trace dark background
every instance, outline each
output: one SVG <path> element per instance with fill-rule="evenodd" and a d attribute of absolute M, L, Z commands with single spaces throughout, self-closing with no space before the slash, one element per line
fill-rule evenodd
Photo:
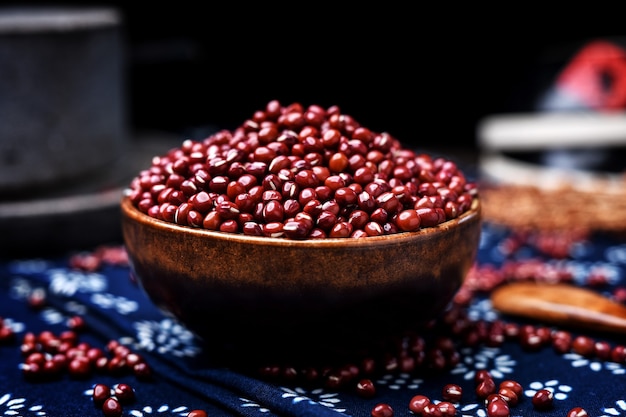
<path fill-rule="evenodd" d="M 553 77 L 575 50 L 590 39 L 620 37 L 624 33 L 622 12 L 588 5 L 557 9 L 526 4 L 512 4 L 500 9 L 483 6 L 460 6 L 446 2 L 438 4 L 379 2 L 290 2 L 286 3 L 246 2 L 99 2 L 77 1 L 62 4 L 113 6 L 123 14 L 128 62 L 129 119 L 133 128 L 171 131 L 178 135 L 201 136 L 207 127 L 233 128 L 274 98 L 287 105 L 296 101 L 305 104 L 336 105 L 372 130 L 389 132 L 411 146 L 440 147 L 474 146 L 477 123 L 484 117 L 494 113 L 532 110 L 532 97 L 551 83 Z"/>
<path fill-rule="evenodd" d="M 497 8 L 447 2 L 291 2 L 287 3 L 175 1 L 171 2 L 91 1 L 46 2 L 47 6 L 104 6 L 117 8 L 122 16 L 129 127 L 134 131 L 133 139 L 146 139 L 159 144 L 158 152 L 138 140 L 116 165 L 102 173 L 107 184 L 124 187 L 136 171 L 146 166 L 153 155 L 188 137 L 199 139 L 218 128 L 233 129 L 274 98 L 286 105 L 296 102 L 326 106 L 336 105 L 372 131 L 388 131 L 410 147 L 437 150 L 459 159 L 470 173 L 475 162 L 477 125 L 484 117 L 497 113 L 533 110 L 532 100 L 548 87 L 573 53 L 588 40 L 621 37 L 625 30 L 622 10 L 601 9 L 594 4 L 574 5 L 554 10 L 526 3 Z M 10 211 L 0 219 L 4 240 L 3 254 L 16 250 L 32 254 L 37 244 L 45 251 L 87 247 L 98 242 L 119 240 L 119 201 L 95 201 L 99 210 L 85 210 L 77 201 L 101 187 L 101 177 L 76 179 L 77 184 L 59 183 L 63 188 L 54 210 L 29 188 L 27 195 L 46 207 L 42 214 L 24 215 Z M 6 3 L 0 5 L 42 5 L 26 1 Z M 56 198 L 59 188 L 50 187 L 44 191 Z"/>

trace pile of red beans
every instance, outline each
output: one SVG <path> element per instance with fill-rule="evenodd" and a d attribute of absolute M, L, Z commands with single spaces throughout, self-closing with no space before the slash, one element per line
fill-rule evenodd
<path fill-rule="evenodd" d="M 497 384 L 490 373 L 485 370 L 479 370 L 475 376 L 475 394 L 477 398 L 483 401 L 487 417 L 509 417 L 511 408 L 516 406 L 523 394 L 523 387 L 517 381 L 509 379 L 504 380 Z M 461 386 L 454 384 L 447 384 L 442 388 L 442 401 L 432 401 L 429 397 L 419 394 L 412 397 L 407 407 L 413 415 L 425 417 L 453 417 L 457 415 L 457 406 L 463 398 L 463 390 Z M 546 389 L 541 389 L 531 398 L 534 410 L 547 410 L 553 407 L 553 393 Z M 375 405 L 371 412 L 371 417 L 393 417 L 394 411 L 386 402 Z M 576 417 L 586 417 L 586 414 L 567 414 Z M 577 407 L 575 410 L 585 411 Z"/>
<path fill-rule="evenodd" d="M 39 382 L 59 379 L 65 375 L 78 379 L 86 379 L 98 374 L 121 375 L 132 374 L 139 380 L 151 380 L 152 372 L 150 367 L 141 355 L 115 340 L 111 340 L 104 349 L 79 341 L 79 334 L 73 330 L 68 330 L 58 334 L 45 330 L 37 334 L 28 331 L 22 338 L 20 348 L 24 361 L 20 366 L 24 377 L 29 380 Z"/>
<path fill-rule="evenodd" d="M 185 140 L 181 146 L 153 159 L 151 167 L 142 171 L 130 183 L 127 194 L 134 206 L 151 217 L 180 225 L 245 235 L 299 239 L 363 237 L 415 231 L 453 219 L 470 209 L 477 192 L 476 184 L 468 180 L 453 161 L 403 148 L 398 140 L 387 133 L 377 133 L 361 125 L 352 117 L 341 112 L 337 105 L 326 108 L 316 105 L 305 107 L 299 103 L 284 106 L 274 99 L 233 131 L 221 130 L 202 140 Z"/>

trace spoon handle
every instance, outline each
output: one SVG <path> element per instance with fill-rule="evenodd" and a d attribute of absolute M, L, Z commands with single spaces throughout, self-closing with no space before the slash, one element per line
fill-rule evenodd
<path fill-rule="evenodd" d="M 492 306 L 502 313 L 539 320 L 574 328 L 580 328 L 617 333 L 626 333 L 626 306 L 612 300 L 593 291 L 567 284 L 544 284 L 525 282 L 515 282 L 498 287 L 492 292 L 491 297 Z"/>

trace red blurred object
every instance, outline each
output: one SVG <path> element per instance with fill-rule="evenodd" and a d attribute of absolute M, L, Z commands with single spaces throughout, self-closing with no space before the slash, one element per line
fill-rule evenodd
<path fill-rule="evenodd" d="M 567 110 L 574 110 L 611 111 L 624 109 L 626 105 L 626 50 L 616 42 L 605 40 L 593 40 L 583 45 L 558 76 L 554 86 L 542 100 L 540 106 L 542 111 Z"/>

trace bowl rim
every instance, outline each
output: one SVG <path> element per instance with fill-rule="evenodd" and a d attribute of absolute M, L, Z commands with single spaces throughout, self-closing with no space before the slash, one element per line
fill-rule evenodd
<path fill-rule="evenodd" d="M 132 204 L 129 196 L 123 195 L 120 204 L 123 216 L 136 222 L 164 232 L 184 233 L 199 238 L 207 238 L 229 242 L 244 243 L 253 243 L 259 245 L 278 247 L 294 247 L 311 248 L 334 247 L 340 246 L 344 248 L 374 245 L 398 244 L 403 242 L 422 239 L 441 231 L 448 231 L 473 220 L 481 221 L 481 204 L 478 196 L 474 197 L 470 208 L 459 216 L 441 223 L 435 226 L 426 227 L 414 232 L 401 232 L 385 235 L 360 238 L 339 238 L 305 239 L 300 240 L 277 237 L 252 236 L 243 234 L 217 231 L 181 225 L 154 218 L 142 212 Z"/>

